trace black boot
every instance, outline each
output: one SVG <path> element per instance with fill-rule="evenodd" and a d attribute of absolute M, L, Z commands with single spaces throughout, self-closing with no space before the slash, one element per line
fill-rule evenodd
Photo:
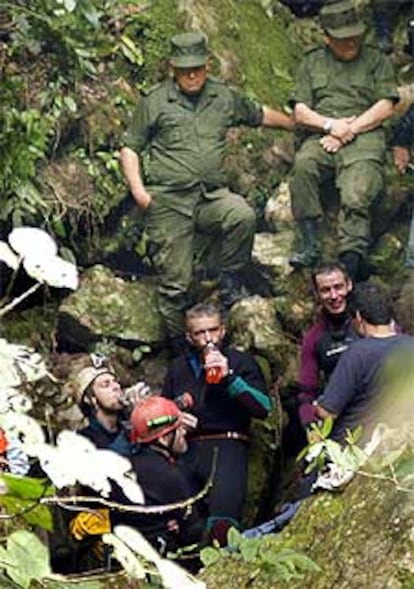
<path fill-rule="evenodd" d="M 362 256 L 358 253 L 353 251 L 348 251 L 340 254 L 339 258 L 340 262 L 344 265 L 346 269 L 350 279 L 355 283 L 359 280 L 359 273 Z"/>
<path fill-rule="evenodd" d="M 248 292 L 239 275 L 233 272 L 223 272 L 219 282 L 220 294 L 220 300 L 221 304 L 224 309 L 230 309 L 235 303 L 248 296 Z"/>
<path fill-rule="evenodd" d="M 321 250 L 318 235 L 318 221 L 315 219 L 306 219 L 298 222 L 298 223 L 302 237 L 302 249 L 293 255 L 289 262 L 292 267 L 296 269 L 300 269 L 306 267 L 314 267 L 319 263 L 321 255 Z"/>

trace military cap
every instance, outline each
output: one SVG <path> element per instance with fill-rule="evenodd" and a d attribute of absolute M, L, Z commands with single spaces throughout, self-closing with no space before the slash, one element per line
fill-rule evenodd
<path fill-rule="evenodd" d="M 208 55 L 207 38 L 205 34 L 201 32 L 194 31 L 176 35 L 171 40 L 171 65 L 176 68 L 185 68 L 200 67 L 205 65 L 207 61 Z"/>
<path fill-rule="evenodd" d="M 320 22 L 323 29 L 332 37 L 338 39 L 343 39 L 362 35 L 366 29 L 363 24 L 359 19 L 355 9 L 351 0 L 327 1 L 320 12 Z"/>

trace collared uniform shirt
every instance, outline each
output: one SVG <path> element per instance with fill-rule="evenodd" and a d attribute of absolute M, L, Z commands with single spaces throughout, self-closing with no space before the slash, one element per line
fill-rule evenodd
<path fill-rule="evenodd" d="M 156 86 L 140 98 L 134 113 L 131 124 L 124 137 L 124 145 L 139 153 L 145 152 L 144 164 L 147 184 L 181 190 L 204 184 L 207 190 L 222 187 L 225 183 L 222 168 L 222 163 L 227 131 L 229 127 L 243 125 L 254 127 L 261 124 L 263 116 L 262 106 L 252 99 L 227 86 L 222 82 L 208 77 L 197 101 L 193 101 L 180 91 L 172 79 Z"/>
<path fill-rule="evenodd" d="M 388 99 L 397 103 L 399 98 L 394 71 L 388 57 L 375 48 L 363 45 L 357 58 L 351 61 L 342 61 L 336 58 L 330 49 L 326 47 L 310 51 L 304 58 L 298 70 L 297 81 L 290 102 L 292 106 L 298 103 L 303 103 L 323 116 L 337 118 L 358 116 L 382 99 Z M 380 126 L 375 129 L 359 135 L 341 150 L 346 165 L 362 160 L 373 159 L 382 163 L 384 155 L 385 143 L 384 129 Z M 309 131 L 310 136 L 316 134 Z"/>

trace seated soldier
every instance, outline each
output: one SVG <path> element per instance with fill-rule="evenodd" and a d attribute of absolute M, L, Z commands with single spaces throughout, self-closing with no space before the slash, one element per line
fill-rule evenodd
<path fill-rule="evenodd" d="M 347 268 L 348 273 L 354 281 L 360 277 L 370 243 L 370 208 L 383 186 L 383 167 L 385 152 L 385 138 L 383 124 L 392 114 L 394 103 L 399 101 L 394 72 L 388 59 L 380 51 L 365 44 L 363 39 L 364 25 L 359 19 L 350 0 L 325 3 L 320 12 L 320 20 L 324 33 L 325 47 L 307 53 L 298 69 L 297 84 L 291 101 L 296 123 L 306 129 L 306 137 L 296 155 L 292 179 L 290 185 L 293 213 L 302 237 L 302 248 L 289 261 L 294 268 L 313 267 L 320 262 L 321 248 L 319 229 L 324 212 L 320 197 L 321 186 L 329 179 L 335 182 L 340 194 L 340 210 L 338 220 L 338 255 Z"/>

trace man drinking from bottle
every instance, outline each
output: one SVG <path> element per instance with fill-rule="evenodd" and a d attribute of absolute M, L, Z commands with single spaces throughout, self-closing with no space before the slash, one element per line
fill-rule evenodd
<path fill-rule="evenodd" d="M 191 396 L 193 406 L 186 408 L 198 418 L 197 428 L 188 435 L 189 450 L 183 458 L 192 470 L 198 486 L 203 486 L 211 473 L 216 447 L 218 454 L 212 488 L 208 498 L 209 515 L 208 526 L 211 536 L 224 544 L 229 526 L 239 527 L 246 493 L 248 457 L 249 428 L 251 417 L 262 419 L 266 417 L 271 407 L 263 376 L 254 358 L 249 354 L 227 347 L 224 342 L 225 328 L 219 310 L 211 304 L 200 303 L 187 311 L 185 321 L 188 352 L 176 358 L 169 367 L 163 389 L 164 396 L 174 399 L 188 392 Z"/>

